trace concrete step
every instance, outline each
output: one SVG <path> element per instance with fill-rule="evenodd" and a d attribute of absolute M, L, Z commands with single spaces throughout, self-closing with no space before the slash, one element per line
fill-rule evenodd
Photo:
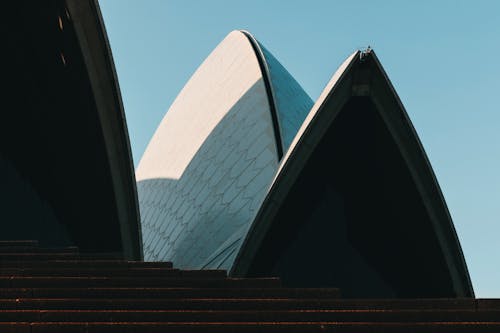
<path fill-rule="evenodd" d="M 0 310 L 19 310 L 23 309 L 42 310 L 107 310 L 201 310 L 224 311 L 230 310 L 247 311 L 264 311 L 272 310 L 276 311 L 303 310 L 315 310 L 319 311 L 328 310 L 333 310 L 329 300 L 307 299 L 287 299 L 265 298 L 261 299 L 251 298 L 236 298 L 175 298 L 171 299 L 161 298 L 117 298 L 113 299 L 93 298 L 30 298 L 4 299 L 0 301 Z"/>
<path fill-rule="evenodd" d="M 119 276 L 140 277 L 185 277 L 189 278 L 193 277 L 208 278 L 223 278 L 227 276 L 226 270 L 183 270 L 168 268 L 152 268 L 148 267 L 136 268 L 120 267 L 116 268 L 100 267 L 96 268 L 92 267 L 85 267 L 61 268 L 57 267 L 51 268 L 37 267 L 39 268 L 0 268 L 0 277 L 11 276 L 30 276 L 34 277 L 41 276 L 79 277 L 77 276 L 96 277 L 100 277 L 104 276 L 113 277 Z"/>
<path fill-rule="evenodd" d="M 34 241 L 0 242 L 0 332 L 52 333 L 91 332 L 243 332 L 341 332 L 359 333 L 378 332 L 382 333 L 419 332 L 500 332 L 500 300 L 446 299 L 339 299 L 340 290 L 332 288 L 282 288 L 279 278 L 242 279 L 228 278 L 224 270 L 174 270 L 171 263 L 163 262 L 148 263 L 122 260 L 118 254 L 78 253 L 76 246 L 59 249 L 42 249 Z"/>
<path fill-rule="evenodd" d="M 376 312 L 396 310 L 421 311 L 456 311 L 493 310 L 500 311 L 500 299 L 479 299 L 468 302 L 456 302 L 445 299 L 425 300 L 415 300 L 411 299 L 402 301 L 374 300 L 353 300 L 338 299 L 338 289 L 311 289 L 305 288 L 301 289 L 268 287 L 260 288 L 245 287 L 233 288 L 229 287 L 217 288 L 194 288 L 186 287 L 174 288 L 156 287 L 149 288 L 139 287 L 111 288 L 96 287 L 92 288 L 0 288 L 0 301 L 6 301 L 10 298 L 14 299 L 21 298 L 45 298 L 68 299 L 102 298 L 106 299 L 121 298 L 160 298 L 165 299 L 188 298 L 256 299 L 279 299 L 283 301 L 297 299 L 313 299 L 318 301 L 323 300 L 319 305 L 328 305 L 331 310 L 353 311 L 371 311 Z"/>
<path fill-rule="evenodd" d="M 75 268 L 77 269 L 82 268 L 121 268 L 125 269 L 132 268 L 172 268 L 172 262 L 146 262 L 136 261 L 114 260 L 97 260 L 91 261 L 87 260 L 63 259 L 57 260 L 28 260 L 0 261 L 0 268 L 13 268 L 30 269 L 39 268 L 44 269 Z"/>
<path fill-rule="evenodd" d="M 378 312 L 369 310 L 359 311 L 340 311 L 336 310 L 326 311 L 306 311 L 302 310 L 280 311 L 273 310 L 269 311 L 197 310 L 71 310 L 0 310 L 0 322 L 10 322 L 14 321 L 29 322 L 168 322 L 290 322 L 341 322 L 408 323 L 428 322 L 433 323 L 488 322 L 497 322 L 500 317 L 500 312 L 488 310 L 474 311 L 415 311 L 395 310 Z"/>
<path fill-rule="evenodd" d="M 253 278 L 249 279 L 231 278 L 207 278 L 202 275 L 197 277 L 193 276 L 189 277 L 143 277 L 139 278 L 129 277 L 52 277 L 21 277 L 17 276 L 7 277 L 0 277 L 0 288 L 64 288 L 115 287 L 180 287 L 217 288 L 230 287 L 234 288 L 251 287 L 281 287 L 280 280 L 276 278 Z"/>
<path fill-rule="evenodd" d="M 209 297 L 205 298 L 193 296 L 186 298 L 149 298 L 136 296 L 132 298 L 115 298 L 111 299 L 101 298 L 31 298 L 1 299 L 0 304 L 0 309 L 8 310 L 23 309 L 96 309 L 152 309 L 175 310 L 228 310 L 249 311 L 272 310 L 276 311 L 303 310 L 323 311 L 327 310 L 344 311 L 371 311 L 375 313 L 381 313 L 390 309 L 371 309 L 348 309 L 341 305 L 341 301 L 332 299 L 274 298 L 235 298 Z M 425 311 L 475 311 L 471 309 L 429 309 Z M 402 309 L 394 308 L 398 311 L 424 311 L 421 309 Z"/>
<path fill-rule="evenodd" d="M 476 299 L 476 308 L 481 310 L 482 309 L 490 310 L 491 309 L 496 309 L 500 310 L 500 299 L 497 299 L 491 298 L 489 299 Z"/>
<path fill-rule="evenodd" d="M 54 254 L 61 253 L 79 253 L 79 247 L 66 247 L 48 248 L 44 248 L 28 246 L 2 246 L 0 249 L 0 257 L 5 254 L 13 254 L 20 253 L 18 254 L 27 253 L 36 253 L 47 254 L 56 253 Z"/>
<path fill-rule="evenodd" d="M 339 298 L 339 289 L 309 288 L 242 288 L 143 288 L 139 287 L 137 288 L 23 288 L 16 289 L 6 288 L 0 289 L 0 298 L 133 298 L 137 297 L 141 298 L 240 298 L 315 298 L 320 299 Z"/>
<path fill-rule="evenodd" d="M 298 289 L 292 288 L 147 288 L 137 287 L 135 288 L 0 288 L 0 299 L 11 298 L 116 298 L 132 298 L 137 297 L 160 298 L 213 298 L 217 297 L 224 298 L 317 298 L 321 299 L 336 298 L 340 297 L 338 289 L 310 288 L 302 288 Z"/>
<path fill-rule="evenodd" d="M 272 333 L 281 332 L 295 333 L 300 332 L 325 332 L 348 333 L 442 333 L 468 333 L 472 332 L 483 333 L 498 333 L 500 329 L 500 322 L 450 323 L 430 323 L 426 322 L 416 323 L 383 323 L 363 322 L 349 323 L 327 322 L 276 322 L 272 323 L 252 322 L 237 323 L 231 322 L 218 323 L 190 322 L 179 323 L 165 322 L 123 323 L 76 322 L 70 323 L 54 322 L 52 323 L 0 323 L 0 331 L 7 333 L 57 333 L 61 332 L 68 333 L 136 333 L 140 332 L 155 333 L 175 332 L 180 333 L 190 332 L 195 333 L 230 333 L 239 332 L 243 333 L 266 332 Z"/>
<path fill-rule="evenodd" d="M 47 253 L 28 252 L 24 253 L 0 253 L 0 261 L 24 261 L 47 260 L 79 260 L 83 261 L 108 260 L 117 260 L 122 259 L 120 254 L 112 253 L 63 253 L 59 252 L 53 253 Z"/>
<path fill-rule="evenodd" d="M 34 240 L 0 240 L 0 248 L 3 247 L 38 247 L 39 245 L 38 241 Z"/>

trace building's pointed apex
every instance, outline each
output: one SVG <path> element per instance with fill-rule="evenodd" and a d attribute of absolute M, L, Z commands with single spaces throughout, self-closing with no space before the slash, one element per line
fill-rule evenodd
<path fill-rule="evenodd" d="M 374 52 L 370 49 L 355 52 L 344 62 L 332 78 L 300 128 L 251 227 L 233 268 L 232 274 L 248 276 L 264 276 L 270 272 L 282 278 L 284 283 L 291 286 L 339 286 L 345 297 L 470 297 L 474 294 L 461 248 L 443 197 L 422 146 L 401 102 Z"/>

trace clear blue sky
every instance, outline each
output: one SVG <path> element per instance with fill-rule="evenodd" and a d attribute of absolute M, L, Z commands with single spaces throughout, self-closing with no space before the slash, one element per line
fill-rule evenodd
<path fill-rule="evenodd" d="M 135 165 L 137 165 L 148 142 L 169 106 L 192 74 L 210 52 L 232 29 L 246 29 L 253 33 L 281 62 L 315 100 L 334 71 L 353 50 L 371 45 L 376 51 L 410 116 L 429 157 L 446 199 L 461 241 L 477 297 L 500 297 L 500 108 L 498 100 L 500 93 L 500 1 L 463 1 L 457 0 L 427 1 L 325 0 L 321 1 L 267 0 L 240 1 L 236 0 L 100 0 L 102 10 L 117 70 L 128 123 Z"/>

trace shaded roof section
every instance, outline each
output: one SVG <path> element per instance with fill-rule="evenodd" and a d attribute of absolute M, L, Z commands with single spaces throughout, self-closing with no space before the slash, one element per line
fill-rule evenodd
<path fill-rule="evenodd" d="M 271 109 L 276 128 L 277 137 L 278 151 L 280 155 L 280 159 L 287 150 L 313 104 L 312 100 L 299 84 L 272 54 L 252 35 L 246 31 L 241 31 L 246 35 L 253 47 L 256 55 L 258 59 L 265 82 L 267 91 L 271 105 Z"/>
<path fill-rule="evenodd" d="M 182 89 L 164 116 L 149 143 L 142 157 L 136 172 L 137 180 L 159 178 L 180 179 L 187 167 L 206 139 L 217 126 L 254 84 L 261 85 L 263 80 L 259 65 L 251 46 L 243 34 L 238 31 L 233 31 L 224 38 L 197 69 Z M 267 110 L 269 103 L 267 95 L 263 95 L 259 106 L 264 106 Z"/>
<path fill-rule="evenodd" d="M 272 273 L 291 277 L 290 283 L 297 285 L 306 282 L 309 287 L 319 283 L 315 277 L 331 274 L 331 281 L 345 284 L 345 290 L 356 290 L 354 279 L 372 274 L 377 288 L 387 290 L 376 297 L 470 297 L 474 295 L 466 265 L 454 227 L 438 184 L 423 148 L 403 106 L 375 54 L 371 52 L 354 52 L 333 76 L 299 130 L 250 229 L 233 266 L 232 274 L 236 276 L 259 276 Z M 346 254 L 349 247 L 352 254 L 349 263 L 356 266 L 357 275 L 343 276 L 340 262 L 332 250 Z M 295 260 L 307 260 L 333 267 L 319 275 L 312 270 L 303 269 Z M 335 237 L 319 245 L 321 236 L 329 233 Z M 342 249 L 329 246 L 332 242 L 346 244 Z M 393 240 L 397 240 L 393 247 L 386 247 Z M 294 262 L 287 265 L 287 259 L 292 257 Z M 415 278 L 422 277 L 420 287 Z M 321 286 L 328 285 L 328 281 L 320 281 Z M 443 276 L 432 277 L 437 272 Z M 349 294 L 360 298 L 364 295 Z M 305 278 L 300 271 L 308 273 Z M 354 135 L 359 128 L 363 131 Z"/>
<path fill-rule="evenodd" d="M 170 260 L 184 268 L 230 268 L 248 228 L 278 168 L 283 149 L 276 105 L 293 115 L 286 130 L 298 129 L 297 114 L 307 112 L 310 99 L 276 60 L 271 71 L 257 41 L 246 32 L 232 31 L 217 46 L 197 69 L 178 95 L 163 118 L 143 155 L 136 172 L 144 238 L 144 253 L 147 260 Z M 283 102 L 277 103 L 274 97 L 285 99 L 287 93 L 297 106 Z M 300 97 L 305 99 L 300 104 L 296 99 Z M 273 84 L 271 77 L 276 77 Z M 273 94 L 275 88 L 279 93 Z"/>
<path fill-rule="evenodd" d="M 99 7 L 98 0 L 81 1 L 75 0 L 66 0 L 67 7 L 71 15 L 75 15 L 73 21 L 87 69 L 100 120 L 109 165 L 111 172 L 111 177 L 119 222 L 124 256 L 127 258 L 142 259 L 142 242 L 139 210 L 133 161 L 125 114 L 118 81 L 110 46 L 101 12 Z"/>
<path fill-rule="evenodd" d="M 4 101 L 0 158 L 2 168 L 7 171 L 16 194 L 2 192 L 4 220 L 12 223 L 3 227 L 2 234 L 7 238 L 28 238 L 39 239 L 41 244 L 51 246 L 74 244 L 86 252 L 101 251 L 123 253 L 125 257 L 137 259 L 141 257 L 138 208 L 132 162 L 124 113 L 111 55 L 97 1 L 53 0 L 44 2 L 18 1 L 9 3 L 4 13 L 4 22 L 12 28 L 5 40 L 5 81 L 9 82 L 7 97 Z M 21 215 L 8 207 L 25 207 Z"/>
<path fill-rule="evenodd" d="M 240 31 L 233 31 L 227 35 L 202 63 L 182 89 L 160 123 L 141 160 L 136 172 L 144 238 L 144 252 L 146 260 L 172 260 L 177 266 L 186 268 L 217 267 L 225 264 L 230 265 L 245 233 L 278 167 L 278 159 L 275 129 L 270 110 L 270 103 L 258 60 L 248 39 Z M 227 243 L 228 239 L 234 239 L 233 243 Z"/>

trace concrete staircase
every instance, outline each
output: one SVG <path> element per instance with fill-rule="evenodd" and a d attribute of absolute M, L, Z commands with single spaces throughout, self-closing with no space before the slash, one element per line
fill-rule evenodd
<path fill-rule="evenodd" d="M 500 332 L 500 300 L 454 299 L 356 300 L 339 298 L 338 289 L 294 289 L 282 287 L 276 278 L 253 279 L 228 278 L 224 270 L 181 270 L 172 268 L 172 264 L 164 262 L 134 262 L 122 260 L 114 254 L 82 254 L 74 247 L 51 249 L 38 247 L 37 241 L 0 241 L 0 332 L 40 333 L 45 332 L 142 332 L 353 332 Z"/>

